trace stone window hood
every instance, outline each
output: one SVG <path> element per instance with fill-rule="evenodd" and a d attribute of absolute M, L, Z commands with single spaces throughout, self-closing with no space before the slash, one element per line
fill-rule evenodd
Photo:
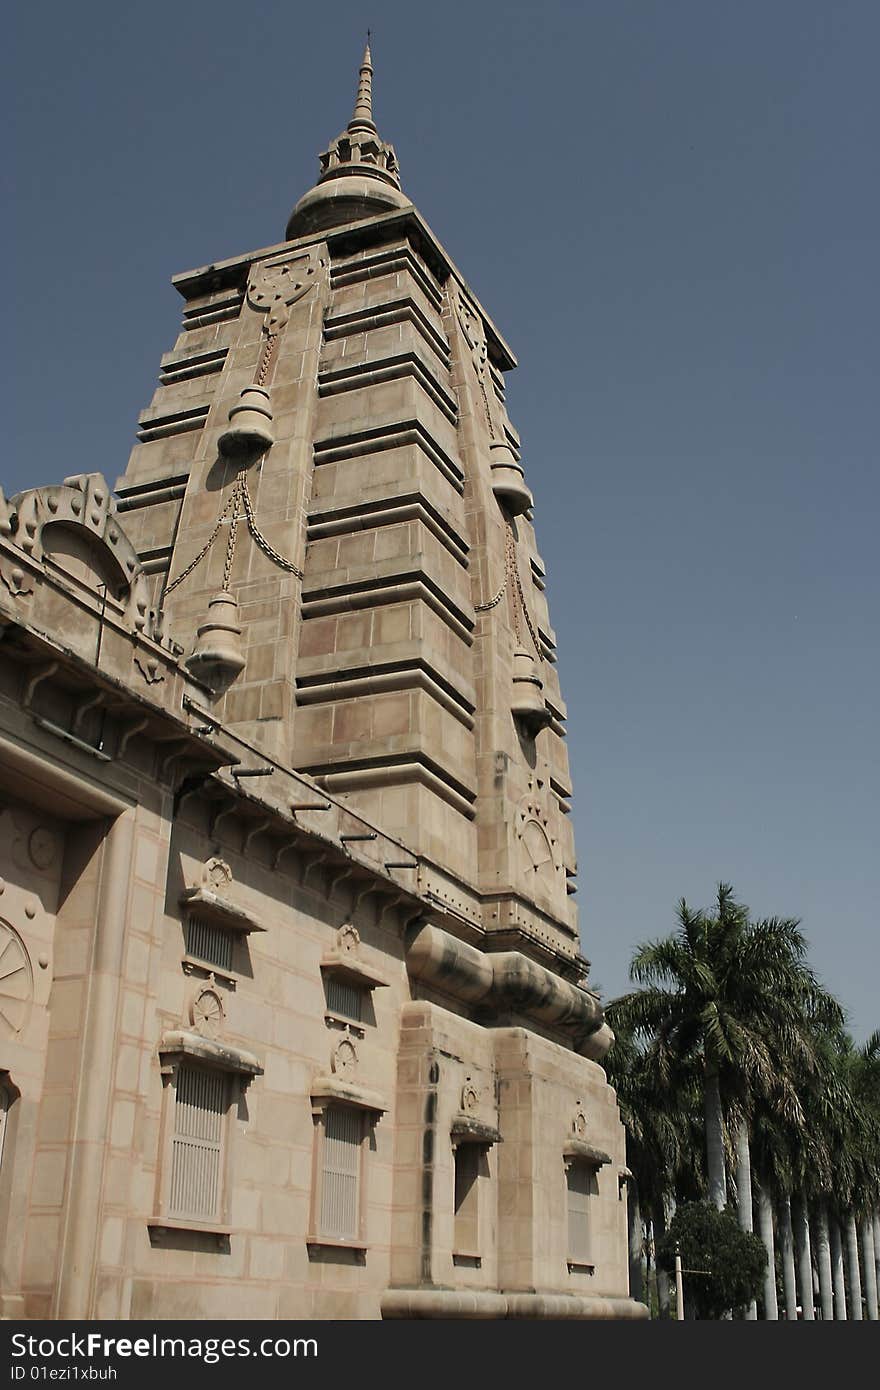
<path fill-rule="evenodd" d="M 563 1156 L 567 1163 L 578 1161 L 584 1163 L 596 1170 L 612 1162 L 611 1156 L 605 1152 L 596 1148 L 577 1138 L 568 1139 L 563 1149 Z"/>
<path fill-rule="evenodd" d="M 389 1108 L 385 1099 L 378 1093 L 363 1086 L 358 1082 L 341 1076 L 328 1074 L 315 1077 L 310 1088 L 310 1095 L 313 1115 L 318 1115 L 324 1112 L 330 1104 L 346 1104 L 379 1116 L 385 1113 Z"/>
<path fill-rule="evenodd" d="M 180 905 L 188 910 L 196 910 L 218 926 L 243 933 L 260 932 L 267 929 L 257 916 L 249 910 L 204 886 L 186 889 L 179 899 Z"/>
<path fill-rule="evenodd" d="M 159 1052 L 163 1065 L 163 1072 L 170 1070 L 169 1063 L 185 1058 L 231 1073 L 235 1073 L 247 1078 L 262 1075 L 264 1068 L 257 1058 L 249 1052 L 228 1044 L 223 1044 L 187 1030 L 175 1030 L 165 1034 L 159 1045 Z"/>
<path fill-rule="evenodd" d="M 457 1147 L 464 1144 L 476 1144 L 488 1146 L 503 1142 L 500 1132 L 496 1127 L 465 1114 L 455 1116 L 450 1130 L 453 1145 Z"/>
<path fill-rule="evenodd" d="M 370 990 L 388 986 L 389 982 L 383 975 L 372 969 L 350 952 L 330 951 L 323 955 L 319 963 L 321 970 L 359 989 Z"/>

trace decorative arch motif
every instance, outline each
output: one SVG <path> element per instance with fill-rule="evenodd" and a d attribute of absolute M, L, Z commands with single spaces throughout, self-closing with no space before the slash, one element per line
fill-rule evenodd
<path fill-rule="evenodd" d="M 19 1034 L 27 1021 L 33 997 L 33 973 L 29 954 L 23 940 L 10 924 L 0 918 L 0 1037 L 13 1038 Z"/>
<path fill-rule="evenodd" d="M 150 613 L 147 579 L 134 548 L 119 521 L 111 491 L 102 474 L 92 473 L 67 477 L 62 484 L 25 491 L 14 497 L 9 505 L 15 516 L 14 543 L 28 556 L 39 563 L 60 553 L 56 541 L 66 533 L 79 538 L 86 551 L 94 553 L 96 583 L 107 582 L 98 574 L 118 576 L 117 596 L 122 603 L 132 627 L 138 632 L 147 629 Z"/>

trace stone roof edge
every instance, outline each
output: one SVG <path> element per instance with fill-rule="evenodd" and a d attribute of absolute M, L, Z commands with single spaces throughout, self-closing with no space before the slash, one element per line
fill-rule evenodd
<path fill-rule="evenodd" d="M 426 259 L 442 280 L 451 275 L 466 292 L 482 317 L 493 352 L 493 360 L 505 371 L 518 366 L 515 354 L 444 247 L 415 206 L 410 207 L 311 234 L 295 240 L 282 242 L 176 274 L 171 282 L 185 300 L 232 285 L 241 286 L 244 274 L 253 262 L 291 248 L 302 248 L 319 243 L 344 248 L 347 242 L 355 247 L 385 240 L 396 231 L 414 232 Z"/>

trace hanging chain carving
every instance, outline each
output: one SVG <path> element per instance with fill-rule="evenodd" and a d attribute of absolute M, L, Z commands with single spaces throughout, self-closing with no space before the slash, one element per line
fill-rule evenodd
<path fill-rule="evenodd" d="M 501 585 L 493 597 L 486 602 L 475 605 L 475 613 L 487 612 L 495 608 L 501 601 L 510 586 L 519 602 L 514 601 L 513 612 L 514 628 L 517 641 L 521 639 L 521 633 L 519 616 L 521 611 L 539 659 L 544 660 L 543 646 L 531 618 L 521 581 L 516 556 L 516 545 L 512 523 L 509 518 L 505 518 L 505 575 Z"/>
<path fill-rule="evenodd" d="M 253 384 L 264 388 L 274 366 L 282 333 L 289 319 L 292 306 L 309 293 L 329 262 L 313 247 L 298 255 L 286 255 L 253 266 L 247 288 L 247 299 L 253 309 L 268 315 L 260 330 L 264 339 Z M 231 492 L 206 543 L 181 574 L 166 586 L 162 602 L 191 575 L 212 548 L 231 509 L 223 576 L 223 588 L 228 592 L 234 559 L 238 522 L 246 519 L 249 532 L 255 543 L 274 564 L 301 579 L 304 573 L 298 566 L 275 549 L 258 527 L 247 483 L 246 470 L 242 469 L 238 474 Z"/>
<path fill-rule="evenodd" d="M 166 587 L 165 598 L 190 576 L 212 547 L 228 514 L 232 509 L 224 563 L 223 582 L 224 591 L 229 589 L 234 558 L 238 521 L 246 520 L 249 533 L 257 545 L 274 564 L 302 579 L 303 571 L 292 561 L 284 556 L 268 541 L 257 525 L 247 481 L 247 472 L 244 468 L 239 471 L 232 490 L 206 543 L 186 568 Z"/>

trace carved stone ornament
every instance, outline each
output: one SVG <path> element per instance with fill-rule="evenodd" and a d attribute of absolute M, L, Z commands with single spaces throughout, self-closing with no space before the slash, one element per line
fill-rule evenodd
<path fill-rule="evenodd" d="M 466 1114 L 472 1114 L 478 1109 L 479 1103 L 479 1095 L 469 1076 L 466 1080 L 461 1093 L 461 1110 Z"/>
<path fill-rule="evenodd" d="M 336 940 L 337 947 L 340 953 L 352 955 L 358 954 L 360 947 L 360 936 L 354 924 L 346 923 L 338 929 Z"/>
<path fill-rule="evenodd" d="M 217 990 L 211 986 L 198 990 L 191 1003 L 190 1008 L 190 1022 L 195 1031 L 201 1036 L 209 1038 L 217 1038 L 221 1031 L 225 1016 L 222 1000 Z"/>
<path fill-rule="evenodd" d="M 13 1038 L 20 1032 L 28 1018 L 33 995 L 33 980 L 31 963 L 28 952 L 20 936 L 9 924 L 0 919 L 0 1037 Z"/>
<path fill-rule="evenodd" d="M 455 310 L 458 321 L 471 353 L 474 368 L 481 383 L 485 380 L 488 356 L 487 342 L 482 320 L 464 297 L 459 287 L 455 285 L 453 291 Z"/>
<path fill-rule="evenodd" d="M 157 657 L 143 657 L 139 654 L 134 656 L 134 664 L 138 669 L 148 685 L 159 683 L 165 679 L 161 664 Z"/>
<path fill-rule="evenodd" d="M 247 288 L 247 299 L 251 307 L 258 312 L 267 312 L 267 317 L 262 330 L 269 336 L 279 334 L 288 321 L 291 307 L 306 295 L 319 280 L 319 274 L 328 264 L 327 257 L 319 255 L 317 248 L 313 247 L 301 252 L 292 253 L 259 263 L 252 267 Z"/>
<path fill-rule="evenodd" d="M 350 1077 L 355 1073 L 358 1063 L 358 1055 L 354 1043 L 347 1036 L 338 1043 L 331 1056 L 331 1069 L 334 1075 L 341 1077 Z"/>
<path fill-rule="evenodd" d="M 530 777 L 528 791 L 518 805 L 516 821 L 516 833 L 522 849 L 527 870 L 532 875 L 545 879 L 548 883 L 553 881 L 560 867 L 557 861 L 556 840 L 551 834 L 550 816 L 546 808 L 543 779 Z"/>
<path fill-rule="evenodd" d="M 26 573 L 19 565 L 9 566 L 0 563 L 0 578 L 12 597 L 25 597 L 33 592 L 33 586 L 26 582 Z"/>
<path fill-rule="evenodd" d="M 233 879 L 232 870 L 227 862 L 217 857 L 212 857 L 206 861 L 202 875 L 202 885 L 216 893 L 220 893 L 227 888 Z"/>
<path fill-rule="evenodd" d="M 31 832 L 28 839 L 28 855 L 33 865 L 38 869 L 44 871 L 52 867 L 57 856 L 59 843 L 57 835 L 47 827 L 37 826 Z"/>
<path fill-rule="evenodd" d="M 579 1139 L 585 1139 L 587 1132 L 587 1118 L 585 1112 L 579 1105 L 572 1122 L 572 1132 L 575 1137 Z"/>
<path fill-rule="evenodd" d="M 35 561 L 42 562 L 45 555 L 53 556 L 52 528 L 56 524 L 81 535 L 96 561 L 95 582 L 102 583 L 103 577 L 125 608 L 127 618 L 134 630 L 140 632 L 147 629 L 150 618 L 148 582 L 133 545 L 121 526 L 109 485 L 100 473 L 69 476 L 63 483 L 18 493 L 10 502 L 16 516 L 15 544 Z"/>

